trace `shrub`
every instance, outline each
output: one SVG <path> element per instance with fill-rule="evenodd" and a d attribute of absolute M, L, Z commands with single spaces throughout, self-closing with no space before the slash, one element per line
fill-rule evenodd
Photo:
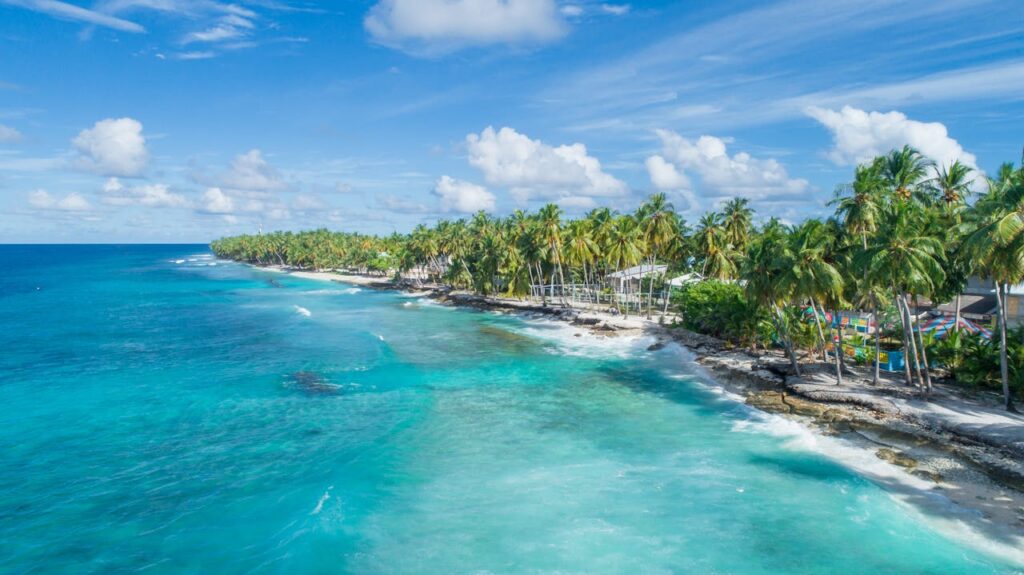
<path fill-rule="evenodd" d="M 770 341 L 767 318 L 756 306 L 747 300 L 743 288 L 738 285 L 714 280 L 709 280 L 689 285 L 684 288 L 673 292 L 673 302 L 679 307 L 683 320 L 684 327 L 696 332 L 716 337 L 741 345 L 765 344 Z"/>

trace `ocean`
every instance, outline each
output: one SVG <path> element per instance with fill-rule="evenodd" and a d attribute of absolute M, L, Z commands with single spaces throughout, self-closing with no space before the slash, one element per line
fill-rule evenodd
<path fill-rule="evenodd" d="M 930 517 L 827 454 L 839 444 L 783 419 L 754 411 L 713 385 L 682 349 L 647 352 L 644 339 L 599 338 L 547 320 L 451 308 L 412 296 L 303 279 L 214 259 L 205 246 L 0 246 L 0 573 L 590 574 L 956 574 L 1017 573 L 1021 569 L 986 551 L 988 543 L 949 533 Z"/>

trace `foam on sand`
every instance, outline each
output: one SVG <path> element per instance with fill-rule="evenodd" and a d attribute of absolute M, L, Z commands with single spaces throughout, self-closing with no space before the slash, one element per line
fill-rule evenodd
<path fill-rule="evenodd" d="M 548 349 L 553 353 L 576 356 L 625 358 L 635 357 L 656 341 L 653 336 L 637 335 L 620 335 L 606 336 L 594 334 L 584 327 L 571 325 L 564 322 L 545 318 L 530 318 L 522 320 L 522 327 L 513 327 L 511 330 L 554 345 Z"/>
<path fill-rule="evenodd" d="M 979 551 L 1019 565 L 1024 565 L 1024 537 L 1007 531 L 1005 538 L 995 539 L 981 532 L 978 525 L 985 520 L 978 512 L 960 506 L 935 489 L 935 483 L 910 474 L 903 469 L 876 456 L 873 449 L 861 446 L 847 438 L 826 436 L 810 427 L 792 419 L 758 410 L 741 404 L 745 417 L 735 422 L 732 428 L 734 432 L 764 434 L 780 438 L 785 449 L 815 453 L 824 456 L 882 487 L 897 502 L 920 522 L 928 525 L 951 539 L 959 541 Z"/>

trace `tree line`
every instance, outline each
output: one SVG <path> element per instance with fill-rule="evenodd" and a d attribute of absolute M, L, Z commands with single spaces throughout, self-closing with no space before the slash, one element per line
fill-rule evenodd
<path fill-rule="evenodd" d="M 838 187 L 830 204 L 832 215 L 791 224 L 772 218 L 755 225 L 755 214 L 746 198 L 732 199 L 690 227 L 663 194 L 653 194 L 631 214 L 598 207 L 579 219 L 565 219 L 559 206 L 550 203 L 532 214 L 519 210 L 504 218 L 480 212 L 468 219 L 443 220 L 431 227 L 420 225 L 407 234 L 379 236 L 323 230 L 234 236 L 214 241 L 210 246 L 218 256 L 261 265 L 283 265 L 311 269 L 347 269 L 432 282 L 488 295 L 556 297 L 563 299 L 566 291 L 553 288 L 574 284 L 607 289 L 609 273 L 636 265 L 668 265 L 668 274 L 642 283 L 637 298 L 648 317 L 654 313 L 654 290 L 668 290 L 664 280 L 687 271 L 731 285 L 761 324 L 750 329 L 783 348 L 794 372 L 800 373 L 795 332 L 809 324 L 814 326 L 815 354 L 833 363 L 840 383 L 845 369 L 843 325 L 804 320 L 806 308 L 816 317 L 854 310 L 868 312 L 881 327 L 883 317 L 892 317 L 890 338 L 900 344 L 906 358 L 903 379 L 927 395 L 932 391 L 934 343 L 914 327 L 917 303 L 955 301 L 958 320 L 960 296 L 971 276 L 996 282 L 998 371 L 1006 408 L 1014 411 L 1011 375 L 1017 387 L 1024 375 L 1008 348 L 1020 345 L 1007 323 L 1008 286 L 1024 282 L 1024 168 L 1005 163 L 993 177 L 986 177 L 957 161 L 945 166 L 928 161 L 919 151 L 907 146 L 856 167 L 852 182 Z M 885 329 L 874 330 L 874 382 L 878 380 L 879 354 Z"/>

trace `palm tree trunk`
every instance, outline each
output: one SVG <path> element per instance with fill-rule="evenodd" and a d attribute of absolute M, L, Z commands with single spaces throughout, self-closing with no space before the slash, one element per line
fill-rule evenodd
<path fill-rule="evenodd" d="M 535 296 L 534 289 L 535 291 L 534 284 L 534 280 L 532 268 L 527 262 L 526 267 L 528 271 L 530 286 L 530 299 L 532 300 Z"/>
<path fill-rule="evenodd" d="M 782 340 L 785 349 L 790 361 L 792 369 L 797 377 L 801 377 L 799 366 L 792 343 L 789 337 L 788 330 L 783 329 L 784 323 L 781 310 L 777 305 L 773 304 L 775 315 L 775 323 L 777 332 Z"/>
<path fill-rule="evenodd" d="M 904 315 L 899 293 L 893 287 L 894 299 L 899 314 L 903 335 L 904 367 L 905 385 L 909 386 L 913 386 L 913 380 L 910 362 L 910 346 L 907 335 L 908 333 L 908 320 Z"/>
<path fill-rule="evenodd" d="M 874 370 L 872 383 L 873 387 L 878 385 L 880 373 L 880 343 L 881 325 L 878 316 L 878 306 L 877 299 L 872 295 L 872 318 L 875 324 L 875 343 Z"/>
<path fill-rule="evenodd" d="M 904 294 L 900 294 L 899 298 L 906 318 L 905 327 L 906 335 L 910 342 L 910 351 L 912 355 L 913 366 L 916 372 L 920 390 L 923 392 L 926 388 L 919 357 L 916 339 L 913 334 L 913 321 L 907 300 Z"/>
<path fill-rule="evenodd" d="M 560 294 L 561 296 L 561 300 L 564 306 L 566 301 L 565 298 L 565 282 L 563 268 L 560 258 L 556 258 L 559 275 L 559 280 L 561 284 Z"/>
<path fill-rule="evenodd" d="M 959 332 L 960 328 L 961 316 L 961 311 L 962 295 L 958 293 L 955 299 L 955 322 L 953 328 L 954 332 Z"/>
<path fill-rule="evenodd" d="M 837 321 L 837 326 L 836 328 L 837 332 L 836 351 L 839 359 L 840 367 L 843 372 L 847 371 L 844 349 L 843 328 L 842 322 L 837 310 L 834 310 L 833 314 Z"/>
<path fill-rule="evenodd" d="M 1009 379 L 1007 349 L 1007 323 L 1006 316 L 1007 310 L 1006 293 L 1007 295 L 1005 284 L 1001 283 L 997 283 L 996 290 L 998 309 L 998 318 L 1000 334 L 1000 372 L 1006 411 L 1017 413 L 1012 397 L 1009 386 Z"/>
<path fill-rule="evenodd" d="M 649 258 L 651 278 L 649 282 L 648 291 L 647 314 L 647 319 L 652 319 L 653 293 L 653 287 L 654 269 L 655 259 L 653 255 Z"/>
<path fill-rule="evenodd" d="M 810 300 L 815 326 L 819 337 L 819 349 L 822 357 L 822 361 L 827 363 L 828 359 L 826 348 L 827 344 L 822 330 L 821 323 L 824 319 L 824 309 L 821 310 L 821 318 L 818 314 L 819 310 L 813 296 Z"/>
<path fill-rule="evenodd" d="M 543 275 L 543 271 L 540 265 L 540 262 L 536 262 L 538 277 L 538 282 L 539 284 L 542 302 L 542 307 L 547 307 L 547 300 L 545 292 L 544 280 Z"/>
<path fill-rule="evenodd" d="M 928 362 L 926 348 L 922 330 L 917 330 L 918 338 L 920 342 L 920 352 L 922 363 L 922 367 L 926 389 L 926 395 L 930 394 L 932 390 L 932 383 L 930 373 L 930 367 Z M 919 311 L 919 306 L 917 297 L 915 293 L 914 299 L 915 309 L 915 316 Z"/>

